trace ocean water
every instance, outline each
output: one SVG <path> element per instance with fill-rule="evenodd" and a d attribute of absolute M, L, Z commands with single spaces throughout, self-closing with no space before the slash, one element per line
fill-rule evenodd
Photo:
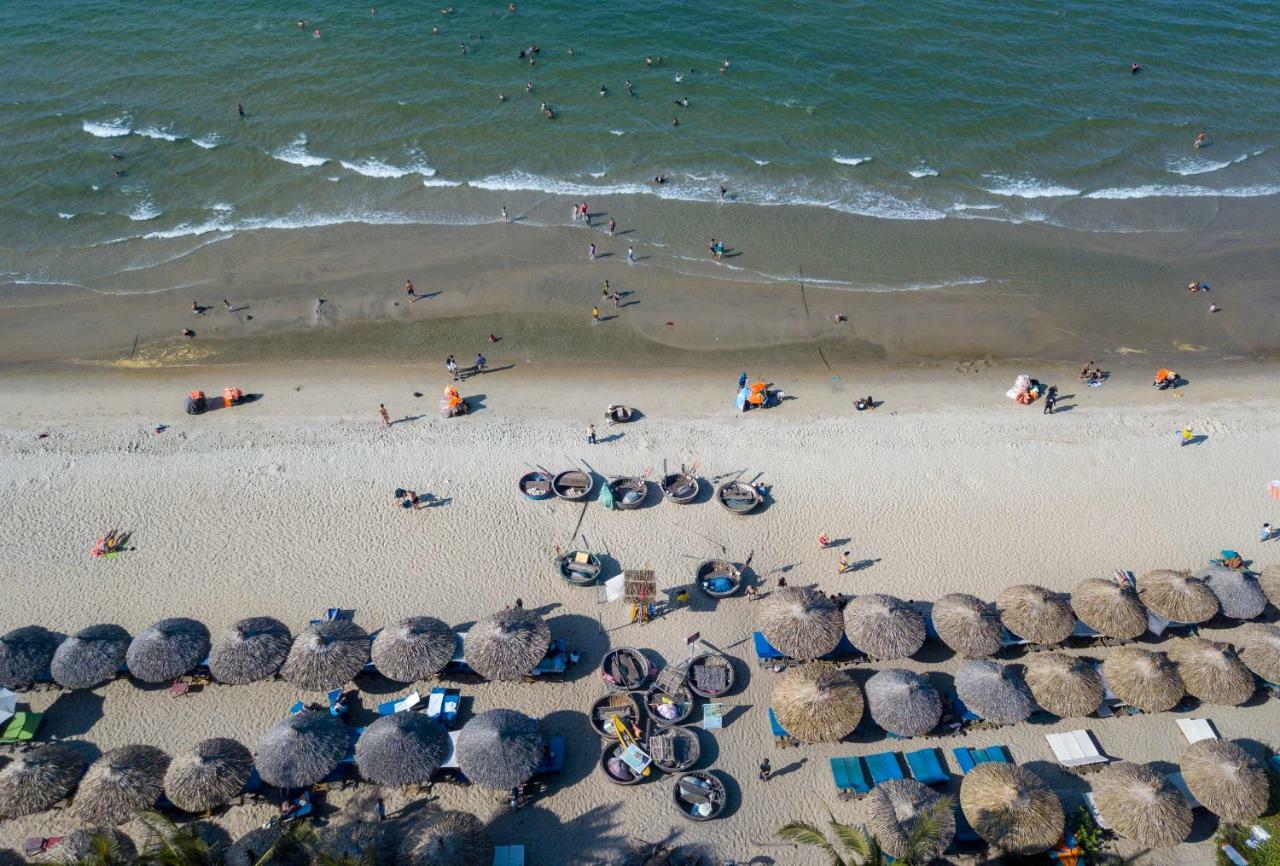
<path fill-rule="evenodd" d="M 636 4 L 521 2 L 512 14 L 503 2 L 459 0 L 451 15 L 425 3 L 350 4 L 193 0 L 171 5 L 135 0 L 54 0 L 0 4 L 0 243 L 8 263 L 67 247 L 351 222 L 492 222 L 501 203 L 620 194 L 715 202 L 723 183 L 734 206 L 806 205 L 891 220 L 981 219 L 1048 222 L 1076 230 L 1137 231 L 1164 227 L 1170 201 L 1194 208 L 1219 199 L 1280 197 L 1280 3 L 1160 0 L 1139 4 L 1070 0 L 822 3 L 815 0 L 651 0 Z M 533 66 L 518 57 L 531 44 L 540 47 Z M 1211 144 L 1193 150 L 1192 139 L 1203 128 Z"/>

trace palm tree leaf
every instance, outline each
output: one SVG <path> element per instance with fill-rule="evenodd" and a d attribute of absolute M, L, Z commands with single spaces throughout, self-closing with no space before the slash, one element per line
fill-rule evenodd
<path fill-rule="evenodd" d="M 863 828 L 840 823 L 831 816 L 829 825 L 838 841 L 844 846 L 845 850 L 852 854 L 862 863 L 875 863 L 879 861 L 879 851 L 878 846 L 873 837 Z"/>
<path fill-rule="evenodd" d="M 779 829 L 775 835 L 784 840 L 799 844 L 811 845 L 818 848 L 828 855 L 830 866 L 848 866 L 820 829 L 813 825 L 805 822 L 792 822 Z"/>

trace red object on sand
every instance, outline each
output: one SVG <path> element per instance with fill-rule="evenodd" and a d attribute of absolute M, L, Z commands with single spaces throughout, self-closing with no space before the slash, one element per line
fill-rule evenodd
<path fill-rule="evenodd" d="M 665 322 L 666 326 L 674 326 L 674 322 L 669 320 Z"/>

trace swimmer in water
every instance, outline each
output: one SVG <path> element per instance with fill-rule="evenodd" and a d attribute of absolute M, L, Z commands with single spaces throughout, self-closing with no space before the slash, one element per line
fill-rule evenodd
<path fill-rule="evenodd" d="M 530 82 L 526 82 L 526 90 L 528 93 L 532 93 L 534 89 L 534 85 Z"/>
<path fill-rule="evenodd" d="M 1197 149 L 1207 144 L 1207 132 L 1202 131 L 1197 134 L 1193 143 L 1193 147 Z"/>
<path fill-rule="evenodd" d="M 634 96 L 632 87 L 632 83 L 630 80 L 626 80 L 624 85 L 627 92 L 629 96 Z"/>
<path fill-rule="evenodd" d="M 575 53 L 573 48 L 571 47 L 569 48 L 568 48 L 567 52 L 569 56 L 574 56 Z"/>
<path fill-rule="evenodd" d="M 679 126 L 679 122 L 678 118 L 673 118 L 672 122 L 672 126 L 674 127 L 678 127 Z"/>
<path fill-rule="evenodd" d="M 679 98 L 674 100 L 674 104 L 683 107 L 688 107 L 688 98 Z"/>
<path fill-rule="evenodd" d="M 599 90 L 599 96 L 603 97 L 607 96 L 607 88 L 602 84 Z"/>
<path fill-rule="evenodd" d="M 241 103 L 237 103 L 237 113 L 240 118 L 243 118 L 247 115 Z"/>
<path fill-rule="evenodd" d="M 653 60 L 651 56 L 646 56 L 644 62 L 646 66 L 653 66 Z"/>
<path fill-rule="evenodd" d="M 321 38 L 321 30 L 318 28 L 314 30 L 312 34 L 314 38 Z"/>
<path fill-rule="evenodd" d="M 1137 75 L 1141 70 L 1141 66 L 1135 62 L 1131 64 L 1131 75 Z"/>
<path fill-rule="evenodd" d="M 654 183 L 660 185 L 664 184 L 667 179 L 665 175 L 661 174 L 654 177 Z"/>
<path fill-rule="evenodd" d="M 505 102 L 507 98 L 505 94 L 500 92 L 498 95 L 498 101 L 501 102 Z"/>
<path fill-rule="evenodd" d="M 683 73 L 677 73 L 674 78 L 675 83 L 679 83 L 683 81 L 684 77 Z"/>
<path fill-rule="evenodd" d="M 127 176 L 125 170 L 117 170 L 114 172 L 114 176 L 119 178 Z"/>
<path fill-rule="evenodd" d="M 307 21 L 299 19 L 297 25 L 300 29 L 304 29 L 307 25 Z"/>
<path fill-rule="evenodd" d="M 112 159 L 117 160 L 123 160 L 123 156 L 121 154 L 117 153 L 112 153 L 111 155 Z"/>
<path fill-rule="evenodd" d="M 432 29 L 432 34 L 435 35 L 439 35 L 439 30 L 438 26 L 433 26 Z"/>

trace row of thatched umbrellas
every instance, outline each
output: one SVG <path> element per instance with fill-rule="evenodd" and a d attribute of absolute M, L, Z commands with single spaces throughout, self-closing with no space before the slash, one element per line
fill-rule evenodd
<path fill-rule="evenodd" d="M 1048 850 L 1062 838 L 1065 820 L 1062 803 L 1052 789 L 1030 769 L 1011 764 L 985 763 L 963 776 L 960 789 L 960 807 L 967 821 L 983 840 L 1013 854 L 1028 855 Z M 1151 765 L 1117 762 L 1101 772 L 1092 785 L 1097 811 L 1116 833 L 1147 847 L 1169 847 L 1185 841 L 1192 827 L 1192 805 L 1163 774 Z M 1179 761 L 1184 784 L 1199 803 L 1225 821 L 1252 822 L 1267 810 L 1270 784 L 1262 765 L 1236 744 L 1220 740 L 1204 740 L 1190 745 Z M 923 853 L 922 862 L 938 857 L 953 842 L 956 818 L 939 793 L 914 780 L 902 779 L 878 784 L 864 800 L 864 821 L 889 856 L 906 857 L 919 824 L 931 813 L 939 834 L 933 848 Z"/>
<path fill-rule="evenodd" d="M 47 810 L 76 791 L 72 807 L 80 818 L 94 825 L 117 825 L 152 807 L 162 795 L 184 812 L 201 813 L 227 803 L 242 792 L 255 766 L 262 781 L 281 789 L 300 789 L 318 783 L 337 768 L 348 752 L 348 729 L 328 712 L 304 711 L 279 722 L 259 739 L 256 758 L 246 746 L 230 738 L 207 739 L 173 757 L 150 745 L 129 745 L 106 752 L 87 767 L 82 749 L 69 743 L 51 743 L 23 752 L 0 771 L 0 818 L 12 818 Z M 531 778 L 544 758 L 545 739 L 536 720 L 510 709 L 494 709 L 471 718 L 457 735 L 456 760 L 463 774 L 475 784 L 508 791 Z M 366 728 L 355 746 L 355 763 L 364 777 L 378 785 L 397 786 L 427 783 L 449 757 L 450 735 L 441 725 L 421 714 L 401 713 L 380 718 Z"/>
<path fill-rule="evenodd" d="M 163 618 L 133 638 L 118 624 L 93 625 L 63 639 L 41 626 L 20 627 L 0 637 L 0 688 L 23 689 L 46 677 L 69 689 L 92 688 L 115 677 L 124 669 L 141 682 L 166 683 L 191 671 L 207 657 L 212 678 L 226 684 L 245 684 L 279 674 L 302 689 L 320 691 L 341 687 L 371 662 L 388 679 L 410 683 L 437 675 L 455 655 L 458 640 L 452 627 L 437 619 L 423 616 L 406 618 L 379 632 L 371 642 L 365 629 L 347 619 L 313 622 L 294 637 L 284 623 L 270 617 L 252 617 L 235 622 L 213 642 L 206 626 L 189 618 Z M 551 640 L 549 628 L 537 613 L 519 608 L 507 608 L 478 621 L 468 631 L 463 650 L 469 667 L 490 680 L 517 680 L 531 672 L 545 655 Z"/>
<path fill-rule="evenodd" d="M 1149 630 L 1148 610 L 1170 621 L 1197 625 L 1221 614 L 1235 620 L 1252 620 L 1263 614 L 1268 600 L 1280 608 L 1280 566 L 1270 566 L 1256 579 L 1239 571 L 1216 566 L 1197 573 L 1163 570 L 1148 572 L 1137 580 L 1137 589 L 1117 581 L 1090 578 L 1080 582 L 1069 595 L 1031 584 L 1020 584 L 1004 589 L 994 606 L 970 594 L 951 593 L 933 602 L 930 618 L 938 637 L 957 654 L 972 658 L 986 658 L 1002 650 L 1005 630 L 1033 643 L 1048 646 L 1064 643 L 1075 631 L 1078 621 L 1105 637 L 1131 641 Z M 855 646 L 873 658 L 888 660 L 911 656 L 923 646 L 927 632 L 925 615 L 913 604 L 883 593 L 855 596 L 841 612 L 835 600 L 812 588 L 786 587 L 769 594 L 760 604 L 760 629 L 770 644 L 786 655 L 801 660 L 815 659 L 834 651 L 844 633 Z"/>

